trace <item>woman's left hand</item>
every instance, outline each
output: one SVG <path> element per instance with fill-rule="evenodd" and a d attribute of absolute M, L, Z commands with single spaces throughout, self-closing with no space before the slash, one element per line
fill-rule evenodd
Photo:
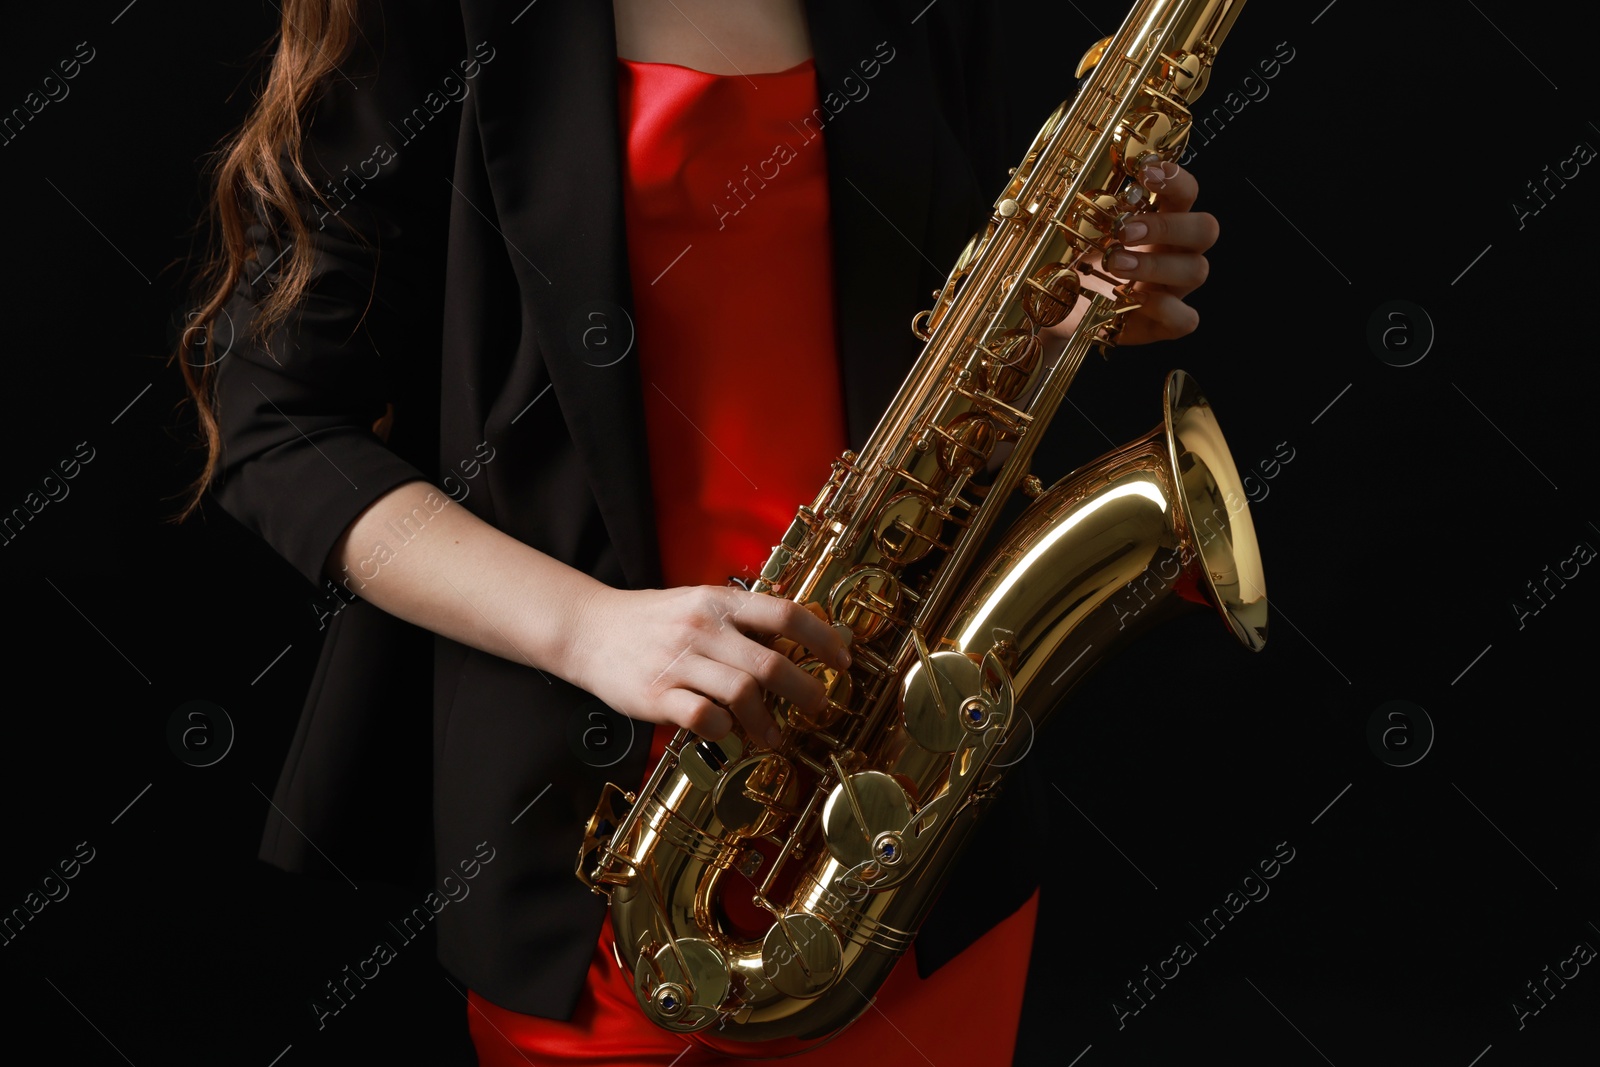
<path fill-rule="evenodd" d="M 1111 253 L 1102 268 L 1106 273 L 1135 282 L 1133 288 L 1142 306 L 1129 314 L 1117 340 L 1117 345 L 1134 345 L 1186 336 L 1198 327 L 1199 314 L 1183 300 L 1206 280 L 1210 268 L 1204 254 L 1216 241 L 1220 230 L 1216 218 L 1208 213 L 1191 211 L 1199 190 L 1195 177 L 1172 162 L 1148 168 L 1142 184 L 1158 195 L 1156 209 L 1128 217 L 1120 235 L 1124 250 Z"/>

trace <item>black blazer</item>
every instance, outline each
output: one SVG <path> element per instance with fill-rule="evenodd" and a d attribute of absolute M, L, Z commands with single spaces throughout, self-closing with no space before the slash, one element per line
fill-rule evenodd
<path fill-rule="evenodd" d="M 399 483 L 422 477 L 516 538 L 618 587 L 660 584 L 638 362 L 595 347 L 597 324 L 625 339 L 631 302 L 621 192 L 612 5 L 594 0 L 393 0 L 365 5 L 362 41 L 320 98 L 305 144 L 312 175 L 335 184 L 334 213 L 306 204 L 316 254 L 314 283 L 301 311 L 263 347 L 238 344 L 218 367 L 225 464 L 214 498 L 320 588 L 329 551 L 358 512 Z M 572 876 L 582 826 L 608 778 L 632 788 L 644 774 L 648 733 L 640 728 L 624 759 L 602 768 L 576 743 L 598 702 L 574 687 L 407 625 L 344 593 L 329 599 L 329 633 L 268 818 L 261 856 L 286 869 L 405 879 L 438 894 L 417 914 L 437 924 L 442 963 L 491 1001 L 526 1013 L 569 1018 L 584 979 L 605 905 Z M 974 2 L 811 4 L 811 31 L 826 124 L 841 368 L 851 438 L 859 446 L 903 378 L 917 349 L 907 325 L 987 212 L 1008 167 L 994 16 Z M 930 971 L 1021 904 L 1031 890 L 1027 784 L 1013 781 L 916 944 L 920 969 Z M 229 307 L 239 337 L 277 274 L 282 244 L 258 225 L 259 261 Z M 392 431 L 385 441 L 372 428 L 392 404 Z M 615 716 L 619 749 L 633 726 Z M 465 868 L 475 874 L 465 899 L 458 895 Z M 397 530 L 393 550 L 421 532 Z"/>

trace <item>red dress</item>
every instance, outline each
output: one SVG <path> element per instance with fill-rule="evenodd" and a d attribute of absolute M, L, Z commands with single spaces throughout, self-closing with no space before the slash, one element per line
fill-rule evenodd
<path fill-rule="evenodd" d="M 619 75 L 620 127 L 626 133 L 624 195 L 641 374 L 665 587 L 725 583 L 729 576 L 753 577 L 800 504 L 811 501 L 847 440 L 835 343 L 827 170 L 812 61 L 778 73 L 720 76 L 673 65 L 621 60 Z M 866 1013 L 833 1042 L 788 1062 L 902 1064 L 1011 1064 L 1037 908 L 1036 896 L 926 981 L 919 978 L 910 952 L 897 965 Z M 469 993 L 469 1025 L 482 1065 L 602 1064 L 619 1067 L 732 1063 L 648 1022 L 636 1003 L 629 978 L 612 956 L 607 919 L 574 1017 L 565 1022 L 514 1013 Z M 648 767 L 654 766 L 674 728 L 657 726 Z"/>

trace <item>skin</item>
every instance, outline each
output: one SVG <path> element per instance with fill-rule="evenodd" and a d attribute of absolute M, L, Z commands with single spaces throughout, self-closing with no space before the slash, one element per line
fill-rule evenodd
<path fill-rule="evenodd" d="M 732 75 L 784 71 L 811 57 L 812 51 L 803 5 L 796 0 L 679 0 L 613 0 L 618 53 L 622 58 L 644 62 L 671 63 L 715 74 Z"/>
<path fill-rule="evenodd" d="M 818 712 L 824 703 L 822 686 L 779 651 L 793 641 L 836 668 L 848 666 L 848 651 L 839 634 L 804 606 L 719 585 L 655 590 L 616 590 L 518 541 L 451 502 L 358 592 L 379 608 L 446 637 L 563 679 L 593 694 L 618 711 L 640 721 L 673 723 L 714 741 L 728 734 L 735 717 L 751 739 L 776 741 L 775 721 L 764 705 L 763 690 Z M 738 5 L 711 0 L 614 0 L 619 55 L 636 61 L 673 63 L 722 75 L 786 70 L 812 55 L 803 9 L 798 0 L 743 0 Z M 1145 175 L 1145 184 L 1158 194 L 1158 209 L 1138 217 L 1146 233 L 1124 232 L 1127 260 L 1108 258 L 1107 272 L 1135 281 L 1144 306 L 1130 315 L 1118 343 L 1131 346 L 1188 335 L 1198 326 L 1198 314 L 1183 300 L 1207 278 L 1206 252 L 1218 238 L 1218 221 L 1207 213 L 1191 211 L 1199 189 L 1193 177 L 1170 163 Z M 387 525 L 443 494 L 418 480 L 398 487 L 374 502 L 351 524 L 329 557 L 328 576 L 344 580 L 389 536 Z M 1071 335 L 1072 319 L 1055 330 L 1059 339 Z"/>

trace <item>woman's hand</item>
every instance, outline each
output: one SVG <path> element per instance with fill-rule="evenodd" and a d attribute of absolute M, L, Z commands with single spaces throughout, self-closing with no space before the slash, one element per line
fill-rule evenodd
<path fill-rule="evenodd" d="M 850 661 L 840 634 L 807 609 L 788 600 L 729 587 L 699 586 L 662 590 L 625 591 L 601 586 L 581 604 L 561 674 L 628 717 L 651 722 L 669 722 L 714 741 L 726 736 L 736 715 L 747 736 L 759 744 L 776 744 L 778 726 L 762 700 L 764 689 L 812 713 L 825 706 L 824 684 L 765 642 L 776 639 L 801 645 L 829 665 L 842 670 Z"/>
<path fill-rule="evenodd" d="M 1135 345 L 1185 336 L 1196 329 L 1200 316 L 1183 300 L 1206 280 L 1210 268 L 1204 254 L 1216 242 L 1220 226 L 1210 213 L 1190 211 L 1199 193 L 1195 178 L 1171 161 L 1147 168 L 1143 180 L 1145 187 L 1158 195 L 1155 210 L 1132 215 L 1125 222 L 1120 236 L 1123 249 L 1112 253 L 1101 267 L 1106 273 L 1136 282 L 1133 287 L 1142 306 L 1129 314 L 1117 340 L 1117 345 Z M 1065 340 L 1081 316 L 1075 315 L 1050 332 Z"/>

